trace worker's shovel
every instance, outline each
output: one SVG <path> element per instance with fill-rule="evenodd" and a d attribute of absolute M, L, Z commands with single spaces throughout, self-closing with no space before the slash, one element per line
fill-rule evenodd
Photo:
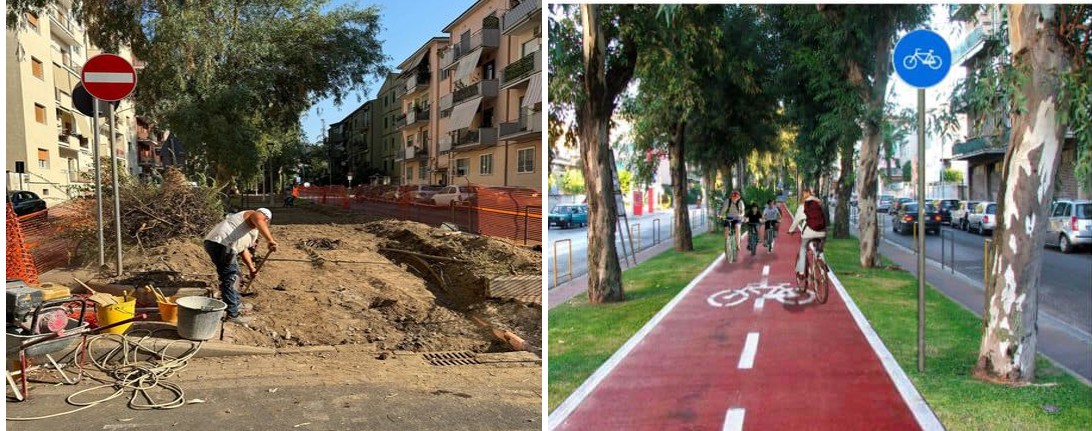
<path fill-rule="evenodd" d="M 241 296 L 252 296 L 257 294 L 257 292 L 253 291 L 252 288 L 254 280 L 263 268 L 273 250 L 269 250 L 259 263 L 258 263 L 254 275 L 248 279 L 241 285 L 239 290 Z"/>

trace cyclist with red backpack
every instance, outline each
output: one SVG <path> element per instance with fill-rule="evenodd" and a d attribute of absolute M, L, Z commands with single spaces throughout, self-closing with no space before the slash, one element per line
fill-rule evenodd
<path fill-rule="evenodd" d="M 800 228 L 802 240 L 796 267 L 796 272 L 798 279 L 803 279 L 806 262 L 806 255 L 807 245 L 810 240 L 820 238 L 826 238 L 826 217 L 820 199 L 814 196 L 811 188 L 806 187 L 802 189 L 802 202 L 797 209 L 788 233 L 792 235 L 796 229 Z"/>

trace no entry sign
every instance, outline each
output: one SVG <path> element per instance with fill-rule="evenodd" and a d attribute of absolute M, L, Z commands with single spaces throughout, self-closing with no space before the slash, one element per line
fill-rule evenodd
<path fill-rule="evenodd" d="M 101 100 L 108 101 L 117 101 L 126 97 L 134 90 L 136 83 L 136 72 L 132 65 L 122 57 L 114 54 L 100 54 L 90 59 L 85 63 L 81 75 L 81 80 L 88 93 Z"/>

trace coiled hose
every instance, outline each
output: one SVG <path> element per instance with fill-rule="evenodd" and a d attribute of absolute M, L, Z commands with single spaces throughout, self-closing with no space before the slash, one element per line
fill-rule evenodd
<path fill-rule="evenodd" d="M 188 340 L 174 340 L 156 351 L 145 346 L 155 333 L 166 329 L 158 330 L 134 330 L 129 332 L 129 337 L 117 334 L 106 333 L 90 337 L 73 352 L 76 355 L 93 352 L 92 346 L 111 340 L 117 345 L 98 358 L 88 355 L 92 364 L 106 374 L 108 378 L 89 377 L 103 384 L 75 392 L 66 398 L 66 402 L 80 408 L 45 416 L 22 418 L 7 417 L 8 421 L 27 421 L 51 418 L 65 415 L 88 409 L 119 397 L 129 390 L 133 390 L 127 405 L 134 410 L 173 409 L 186 405 L 184 390 L 177 384 L 167 380 L 183 369 L 199 350 L 203 342 L 196 342 Z M 97 400 L 77 401 L 77 398 L 87 393 L 96 391 L 111 387 L 115 391 L 108 396 Z M 167 356 L 166 351 L 176 343 L 188 343 L 192 346 L 179 357 Z M 173 398 L 166 402 L 156 402 L 148 392 L 158 388 L 169 392 Z M 149 359 L 142 361 L 137 359 L 139 354 L 150 355 Z M 74 361 L 82 374 L 84 370 L 81 361 Z M 132 335 L 142 335 L 135 341 L 131 340 Z M 144 400 L 138 401 L 139 394 Z"/>

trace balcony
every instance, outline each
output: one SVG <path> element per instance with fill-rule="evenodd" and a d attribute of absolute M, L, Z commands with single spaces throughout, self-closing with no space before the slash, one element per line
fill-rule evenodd
<path fill-rule="evenodd" d="M 397 129 L 401 129 L 407 126 L 407 115 L 404 113 L 398 116 L 395 122 L 395 128 Z"/>
<path fill-rule="evenodd" d="M 495 145 L 497 141 L 497 128 L 480 128 L 476 130 L 462 129 L 458 130 L 453 143 L 456 149 L 463 147 L 491 145 Z"/>
<path fill-rule="evenodd" d="M 444 95 L 440 97 L 439 106 L 441 112 L 449 110 L 454 106 L 453 97 L 454 95 L 451 93 Z"/>
<path fill-rule="evenodd" d="M 536 50 L 535 52 L 528 54 L 505 67 L 502 72 L 502 77 L 503 87 L 506 88 L 520 82 L 541 71 L 541 50 Z"/>
<path fill-rule="evenodd" d="M 479 96 L 489 98 L 493 98 L 497 97 L 499 88 L 498 81 L 494 80 L 483 80 L 463 88 L 456 90 L 453 94 L 453 104 L 458 104 L 462 102 Z"/>
<path fill-rule="evenodd" d="M 524 138 L 536 138 L 540 136 L 541 130 L 541 111 L 533 111 L 525 108 L 521 110 L 518 122 L 500 123 L 499 134 L 499 140 L 521 140 Z"/>
<path fill-rule="evenodd" d="M 510 34 L 524 28 L 524 24 L 528 24 L 535 25 L 540 23 L 539 19 L 541 11 L 541 5 L 540 0 L 523 0 L 517 5 L 505 13 L 502 18 L 502 29 L 505 34 Z"/>
<path fill-rule="evenodd" d="M 954 64 L 964 64 L 976 54 L 984 49 L 987 44 L 993 41 L 995 30 L 994 26 L 981 25 L 976 27 L 961 41 L 955 46 L 952 52 Z"/>
<path fill-rule="evenodd" d="M 427 122 L 430 118 L 430 110 L 427 106 L 423 108 L 413 109 L 409 110 L 406 115 L 406 125 L 412 125 L 416 124 L 420 122 Z"/>
<path fill-rule="evenodd" d="M 414 72 L 406 78 L 406 94 L 410 94 L 428 88 L 430 82 L 431 72 L 418 70 Z"/>
<path fill-rule="evenodd" d="M 456 63 L 457 59 L 454 46 L 453 46 L 442 49 L 439 53 L 439 66 L 441 70 L 447 69 L 447 68 Z"/>
<path fill-rule="evenodd" d="M 454 52 L 447 67 L 450 67 L 458 64 L 458 60 L 480 48 L 487 49 L 495 49 L 499 47 L 500 41 L 500 29 L 483 28 L 477 32 L 463 38 L 456 44 L 451 46 L 448 50 Z"/>
<path fill-rule="evenodd" d="M 1007 131 L 1002 135 L 984 136 L 979 136 L 960 143 L 955 144 L 952 149 L 952 156 L 953 160 L 963 160 L 971 162 L 976 162 L 988 159 L 995 159 L 1003 157 L 1007 150 L 1009 139 L 1009 132 Z"/>
<path fill-rule="evenodd" d="M 76 21 L 70 17 L 58 7 L 54 7 L 49 14 L 51 26 L 51 31 L 59 36 L 66 42 L 78 45 L 82 43 L 81 38 L 76 38 L 76 33 L 83 31 Z"/>

